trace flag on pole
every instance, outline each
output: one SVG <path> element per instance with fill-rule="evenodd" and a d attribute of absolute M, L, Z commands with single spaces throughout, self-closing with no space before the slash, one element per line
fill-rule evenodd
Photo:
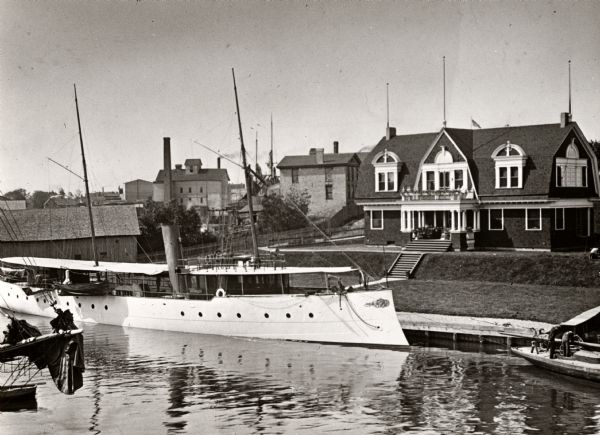
<path fill-rule="evenodd" d="M 471 117 L 472 126 L 480 129 L 483 128 L 472 118 Z"/>

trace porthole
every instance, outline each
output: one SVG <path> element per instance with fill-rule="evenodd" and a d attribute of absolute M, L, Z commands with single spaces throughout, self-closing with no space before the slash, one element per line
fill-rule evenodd
<path fill-rule="evenodd" d="M 39 302 L 39 298 L 36 298 L 36 302 Z M 9 294 L 9 296 L 10 296 L 10 295 Z"/>
<path fill-rule="evenodd" d="M 108 310 L 108 306 L 106 304 L 104 307 L 105 310 Z"/>
<path fill-rule="evenodd" d="M 309 313 L 309 317 L 312 318 L 314 317 L 314 314 L 313 313 Z"/>
<path fill-rule="evenodd" d="M 82 304 L 81 306 L 81 303 L 78 303 L 79 308 L 81 308 Z"/>
<path fill-rule="evenodd" d="M 66 302 L 66 304 L 68 307 L 70 303 L 68 302 Z"/>
<path fill-rule="evenodd" d="M 290 313 L 286 313 L 286 318 L 289 318 L 287 319 L 291 318 L 291 314 Z"/>
<path fill-rule="evenodd" d="M 198 312 L 198 316 L 201 317 L 203 316 L 202 312 Z"/>
<path fill-rule="evenodd" d="M 217 315 L 220 319 L 222 316 L 220 312 L 218 312 Z"/>
<path fill-rule="evenodd" d="M 265 318 L 269 318 L 269 314 L 267 313 L 265 313 L 264 316 Z"/>
<path fill-rule="evenodd" d="M 180 312 L 181 316 L 184 316 L 185 315 L 184 311 L 182 311 Z"/>
<path fill-rule="evenodd" d="M 43 299 L 43 302 L 46 303 L 46 299 Z"/>
<path fill-rule="evenodd" d="M 95 309 L 95 305 L 93 304 L 91 304 L 91 309 Z"/>
<path fill-rule="evenodd" d="M 240 318 L 241 318 L 241 314 L 239 313 L 237 313 L 237 317 Z"/>
<path fill-rule="evenodd" d="M 17 300 L 19 297 L 18 293 L 16 296 Z"/>
<path fill-rule="evenodd" d="M 8 293 L 9 298 L 10 297 L 10 293 Z"/>
<path fill-rule="evenodd" d="M 28 300 L 28 296 L 26 296 L 26 300 Z"/>

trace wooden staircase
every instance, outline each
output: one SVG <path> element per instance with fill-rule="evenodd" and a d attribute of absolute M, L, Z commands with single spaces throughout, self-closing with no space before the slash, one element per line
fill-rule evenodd
<path fill-rule="evenodd" d="M 401 252 L 398 256 L 388 271 L 386 276 L 393 278 L 404 280 L 409 279 L 424 254 L 419 252 Z"/>
<path fill-rule="evenodd" d="M 447 240 L 429 239 L 420 239 L 412 241 L 405 246 L 403 250 L 405 252 L 446 252 L 450 250 L 452 246 L 452 242 Z"/>

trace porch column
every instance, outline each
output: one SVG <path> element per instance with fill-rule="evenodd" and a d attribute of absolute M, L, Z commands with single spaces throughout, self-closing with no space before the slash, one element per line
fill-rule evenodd
<path fill-rule="evenodd" d="M 406 222 L 405 216 L 406 212 L 402 210 L 400 212 L 400 231 L 402 232 L 406 231 Z"/>
<path fill-rule="evenodd" d="M 455 231 L 455 211 L 452 210 L 451 213 L 451 230 Z"/>
<path fill-rule="evenodd" d="M 437 211 L 434 210 L 433 213 L 433 226 L 436 227 L 437 227 Z"/>
<path fill-rule="evenodd" d="M 443 213 L 442 218 L 442 222 L 443 220 L 442 224 L 444 228 L 447 228 L 446 216 L 446 212 L 445 210 L 441 213 Z"/>
<path fill-rule="evenodd" d="M 461 211 L 461 229 L 462 231 L 466 230 L 466 220 L 467 222 L 466 215 L 466 211 L 462 210 L 464 211 Z"/>

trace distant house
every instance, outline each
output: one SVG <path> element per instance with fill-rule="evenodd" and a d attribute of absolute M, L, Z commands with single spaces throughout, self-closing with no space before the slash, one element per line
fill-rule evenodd
<path fill-rule="evenodd" d="M 124 183 L 124 187 L 122 197 L 123 200 L 128 203 L 142 203 L 153 197 L 153 184 L 152 182 L 140 179 L 129 181 Z"/>
<path fill-rule="evenodd" d="M 201 159 L 188 159 L 183 166 L 179 163 L 171 171 L 173 186 L 172 185 L 173 199 L 187 208 L 195 208 L 204 216 L 215 213 L 215 211 L 226 209 L 229 203 L 229 193 L 228 189 L 229 177 L 226 169 L 216 168 L 203 169 Z M 164 170 L 160 169 L 153 184 L 153 201 L 164 202 Z"/>
<path fill-rule="evenodd" d="M 58 208 L 73 207 L 77 207 L 85 205 L 85 199 L 82 197 L 71 197 L 63 195 L 58 194 L 52 196 L 45 201 L 42 208 Z"/>
<path fill-rule="evenodd" d="M 24 199 L 18 199 L 20 200 L 12 199 L 8 199 L 3 196 L 0 196 L 0 209 L 5 210 L 21 210 L 26 209 L 26 200 Z"/>
<path fill-rule="evenodd" d="M 65 208 L 55 208 L 15 210 L 8 217 L 10 224 L 0 225 L 0 257 L 21 256 L 80 259 L 92 259 L 93 255 L 88 211 L 87 207 L 67 207 Z M 137 252 L 137 237 L 140 232 L 135 206 L 131 205 L 100 206 L 93 208 L 97 251 L 101 261 L 135 262 Z"/>
<path fill-rule="evenodd" d="M 443 127 L 439 132 L 395 136 L 395 129 L 389 128 L 388 133 L 368 155 L 361 165 L 356 201 L 365 209 L 365 242 L 372 244 L 407 244 L 412 238 L 430 236 L 450 238 L 455 249 L 466 249 L 468 240 L 473 240 L 475 247 L 487 249 L 540 249 L 544 250 L 581 249 L 589 245 L 593 232 L 600 232 L 600 225 L 596 222 L 600 208 L 598 165 L 594 152 L 577 124 L 565 112 L 559 124 L 532 125 L 469 130 Z"/>
<path fill-rule="evenodd" d="M 318 217 L 331 218 L 345 208 L 352 207 L 356 210 L 354 202 L 356 184 L 358 177 L 358 171 L 361 161 L 356 153 L 338 153 L 338 142 L 334 142 L 333 153 L 325 153 L 323 148 L 311 149 L 308 155 L 301 155 L 285 156 L 276 167 L 280 170 L 280 191 L 283 196 L 294 190 L 301 192 L 306 190 L 310 195 L 309 215 Z"/>
<path fill-rule="evenodd" d="M 229 192 L 230 196 L 229 200 L 229 204 L 235 204 L 239 202 L 246 194 L 246 187 L 244 183 L 232 183 L 230 184 L 229 185 Z"/>
<path fill-rule="evenodd" d="M 106 192 L 103 190 L 100 192 L 91 192 L 90 196 L 92 200 L 92 204 L 96 206 L 101 205 L 110 205 L 121 204 L 125 202 L 122 200 L 119 192 L 111 191 Z"/>

